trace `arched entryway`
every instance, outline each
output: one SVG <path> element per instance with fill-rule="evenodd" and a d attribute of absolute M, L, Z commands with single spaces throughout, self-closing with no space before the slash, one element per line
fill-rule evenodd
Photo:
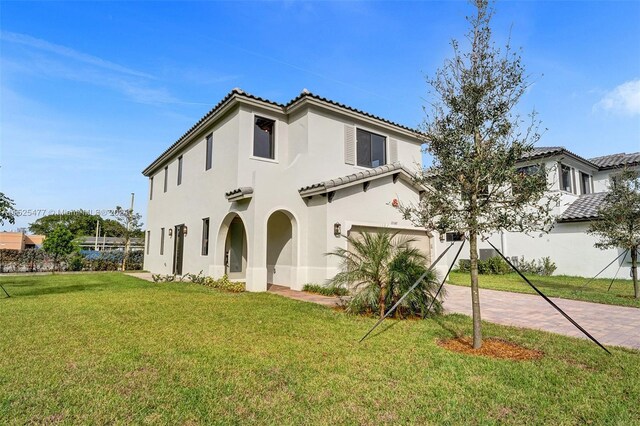
<path fill-rule="evenodd" d="M 297 276 L 298 251 L 297 244 L 297 223 L 292 214 L 284 210 L 278 210 L 270 215 L 267 222 L 267 254 L 266 258 L 267 274 L 267 283 L 289 287 L 296 284 Z"/>
<path fill-rule="evenodd" d="M 216 264 L 223 266 L 221 273 L 227 274 L 230 279 L 246 279 L 248 253 L 247 234 L 246 229 L 242 220 L 238 214 L 230 213 L 223 221 L 220 227 L 217 241 L 216 260 Z"/>

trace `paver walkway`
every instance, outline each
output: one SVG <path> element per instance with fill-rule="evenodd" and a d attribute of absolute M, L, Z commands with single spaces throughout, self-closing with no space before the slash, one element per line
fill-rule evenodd
<path fill-rule="evenodd" d="M 582 338 L 587 338 L 558 312 L 539 296 L 526 294 L 480 289 L 480 297 L 482 320 L 505 325 L 543 330 L 564 335 Z M 627 347 L 640 350 L 640 309 L 556 298 L 550 298 L 555 303 L 599 341 L 603 344 Z M 471 316 L 471 308 L 470 287 L 446 285 L 447 296 L 444 303 L 446 313 L 459 313 Z M 339 300 L 337 297 L 329 297 L 302 292 L 279 286 L 271 286 L 269 291 L 290 298 L 330 306 L 336 306 Z"/>
<path fill-rule="evenodd" d="M 557 311 L 539 296 L 533 295 L 492 290 L 480 289 L 480 299 L 482 320 L 501 324 L 542 330 L 575 337 L 586 338 L 581 332 L 570 323 Z M 602 344 L 624 346 L 640 350 L 640 309 L 632 307 L 624 307 L 557 298 L 549 298 Z M 469 287 L 446 285 L 447 296 L 444 302 L 445 311 L 471 315 L 471 300 Z"/>

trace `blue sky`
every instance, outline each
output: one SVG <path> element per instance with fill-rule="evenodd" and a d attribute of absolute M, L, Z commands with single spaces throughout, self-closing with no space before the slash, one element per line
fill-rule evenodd
<path fill-rule="evenodd" d="M 284 2 L 4 2 L 0 3 L 0 188 L 23 210 L 107 209 L 128 204 L 131 191 L 137 193 L 136 210 L 146 212 L 147 182 L 140 171 L 234 87 L 282 103 L 305 89 L 412 127 L 421 124 L 427 89 L 423 75 L 433 73 L 451 53 L 450 38 L 461 39 L 468 28 L 464 17 L 473 11 L 466 2 L 355 2 Z M 504 42 L 511 30 L 513 45 L 523 47 L 523 60 L 534 83 L 518 107 L 525 113 L 535 107 L 547 129 L 539 145 L 562 145 L 586 157 L 640 149 L 640 2 L 499 2 L 493 27 L 498 42 Z M 26 225 L 38 217 L 26 216 L 4 230 Z"/>

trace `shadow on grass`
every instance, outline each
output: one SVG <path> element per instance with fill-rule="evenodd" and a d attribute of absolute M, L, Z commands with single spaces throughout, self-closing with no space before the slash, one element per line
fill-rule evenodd
<path fill-rule="evenodd" d="M 8 285 L 4 284 L 4 286 L 12 297 L 35 296 L 58 294 L 62 294 L 87 291 L 99 291 L 106 290 L 109 286 L 96 284 L 80 285 L 81 284 L 75 285 L 49 286 L 45 287 L 39 286 L 30 287 L 25 285 Z"/>

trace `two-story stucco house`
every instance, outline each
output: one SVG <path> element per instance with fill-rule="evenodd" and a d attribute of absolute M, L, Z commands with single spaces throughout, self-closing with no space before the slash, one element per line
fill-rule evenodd
<path fill-rule="evenodd" d="M 322 283 L 335 275 L 338 266 L 336 258 L 325 255 L 338 247 L 346 248 L 347 240 L 342 236 L 386 227 L 416 238 L 421 249 L 430 257 L 434 252 L 435 240 L 424 230 L 403 219 L 393 205 L 397 198 L 407 202 L 418 201 L 420 188 L 414 186 L 408 169 L 421 163 L 421 140 L 415 130 L 304 91 L 285 105 L 260 98 L 235 89 L 146 168 L 143 173 L 150 179 L 144 268 L 154 273 L 170 274 L 203 273 L 217 278 L 226 273 L 232 279 L 245 281 L 248 291 L 264 291 L 269 283 L 300 289 L 306 283 Z"/>
<path fill-rule="evenodd" d="M 590 277 L 594 276 L 623 252 L 622 248 L 602 250 L 594 247 L 597 238 L 586 233 L 591 221 L 597 218 L 597 212 L 609 188 L 611 177 L 623 167 L 640 170 L 640 152 L 629 154 L 622 153 L 587 159 L 569 151 L 563 147 L 537 147 L 522 160 L 519 165 L 522 169 L 544 165 L 548 171 L 548 184 L 550 193 L 560 194 L 560 202 L 553 212 L 556 222 L 551 232 L 527 235 L 522 233 L 501 232 L 488 239 L 505 254 L 515 260 L 523 256 L 528 260 L 550 257 L 557 267 L 556 274 Z M 631 264 L 630 255 L 615 262 L 599 276 L 604 277 L 614 277 L 629 278 Z M 485 242 L 479 244 L 481 258 L 495 256 L 494 250 Z M 452 233 L 447 235 L 447 241 L 455 240 L 456 235 Z"/>

